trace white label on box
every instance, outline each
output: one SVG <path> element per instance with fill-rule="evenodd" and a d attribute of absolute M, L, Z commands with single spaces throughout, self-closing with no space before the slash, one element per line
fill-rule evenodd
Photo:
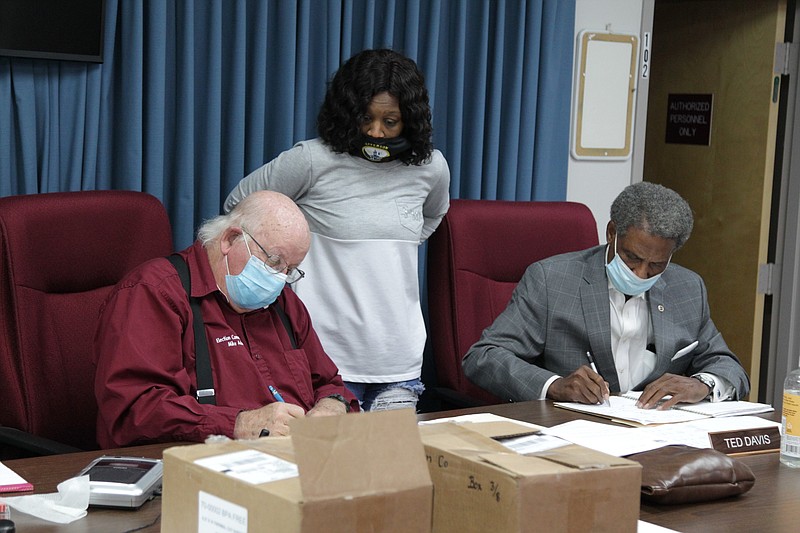
<path fill-rule="evenodd" d="M 554 436 L 538 434 L 506 439 L 500 439 L 499 442 L 508 448 L 522 455 L 550 450 L 570 444 L 569 442 Z"/>
<path fill-rule="evenodd" d="M 202 491 L 198 493 L 198 533 L 247 533 L 248 513 L 246 508 L 235 504 Z"/>
<path fill-rule="evenodd" d="M 196 464 L 252 484 L 260 484 L 299 476 L 296 464 L 256 450 L 249 449 L 241 451 L 199 459 L 195 461 Z"/>

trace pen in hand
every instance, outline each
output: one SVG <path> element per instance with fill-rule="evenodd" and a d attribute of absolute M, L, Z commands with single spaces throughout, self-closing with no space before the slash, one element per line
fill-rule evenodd
<path fill-rule="evenodd" d="M 285 402 L 283 398 L 279 392 L 278 392 L 274 386 L 270 385 L 267 387 L 277 402 Z"/>
<path fill-rule="evenodd" d="M 597 369 L 594 358 L 591 352 L 587 350 L 586 354 L 591 368 L 596 374 L 600 375 Z M 607 389 L 604 395 L 602 404 L 607 407 L 610 407 L 609 395 L 609 391 Z"/>

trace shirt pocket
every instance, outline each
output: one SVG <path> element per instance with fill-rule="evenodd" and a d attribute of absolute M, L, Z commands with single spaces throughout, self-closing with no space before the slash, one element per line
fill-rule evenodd
<path fill-rule="evenodd" d="M 399 220 L 401 225 L 419 237 L 420 236 L 424 221 L 422 206 L 419 201 L 410 201 L 396 200 Z"/>
<path fill-rule="evenodd" d="M 284 352 L 284 357 L 286 362 L 286 366 L 289 370 L 294 380 L 297 393 L 307 409 L 313 408 L 315 397 L 313 387 L 311 369 L 304 349 L 296 349 Z"/>

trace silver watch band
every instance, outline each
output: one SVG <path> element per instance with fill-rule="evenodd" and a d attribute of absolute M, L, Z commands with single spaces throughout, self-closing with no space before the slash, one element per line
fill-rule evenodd
<path fill-rule="evenodd" d="M 698 380 L 709 388 L 709 394 L 703 399 L 709 399 L 713 395 L 716 384 L 714 380 L 704 375 L 694 375 L 692 377 Z"/>

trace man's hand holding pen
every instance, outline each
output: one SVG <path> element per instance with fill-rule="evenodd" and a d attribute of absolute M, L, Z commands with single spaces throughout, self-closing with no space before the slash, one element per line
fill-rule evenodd
<path fill-rule="evenodd" d="M 591 351 L 587 351 L 586 354 L 591 369 L 596 375 L 602 379 L 598 371 L 594 357 Z M 610 391 L 607 382 L 603 381 L 604 385 L 604 393 L 602 402 L 596 402 L 601 403 L 605 406 L 610 407 L 610 399 L 609 401 Z"/>
<path fill-rule="evenodd" d="M 555 380 L 548 389 L 547 394 L 548 399 L 589 404 L 608 404 L 610 393 L 608 383 L 596 372 L 587 365 L 583 365 L 568 376 Z"/>
<path fill-rule="evenodd" d="M 236 439 L 251 439 L 259 437 L 263 429 L 268 429 L 270 435 L 277 436 L 290 435 L 289 424 L 290 420 L 304 417 L 306 413 L 302 407 L 288 403 L 275 401 L 254 410 L 241 411 L 236 418 L 233 434 Z"/>
<path fill-rule="evenodd" d="M 346 410 L 345 404 L 338 400 L 330 397 L 320 399 L 307 413 L 299 406 L 285 402 L 284 398 L 273 385 L 269 385 L 268 390 L 275 401 L 269 403 L 258 409 L 240 412 L 235 420 L 234 437 L 238 439 L 249 439 L 267 436 L 288 436 L 290 432 L 289 424 L 291 420 L 308 416 L 329 416 L 345 414 Z"/>

